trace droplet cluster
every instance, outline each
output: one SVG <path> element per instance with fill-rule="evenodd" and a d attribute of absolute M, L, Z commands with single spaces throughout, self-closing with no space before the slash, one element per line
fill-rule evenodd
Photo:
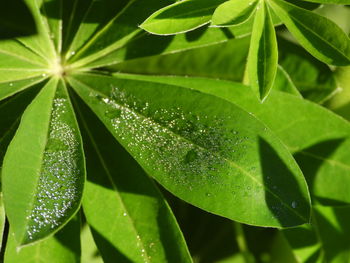
<path fill-rule="evenodd" d="M 99 101 L 107 107 L 105 114 L 115 133 L 139 161 L 156 170 L 153 174 L 157 175 L 157 171 L 161 174 L 167 173 L 166 177 L 160 175 L 162 181 L 171 184 L 181 184 L 191 190 L 208 183 L 208 179 L 219 187 L 225 188 L 221 176 L 217 176 L 219 171 L 235 173 L 227 160 L 233 158 L 237 160 L 243 156 L 247 146 L 248 137 L 240 135 L 238 131 L 234 129 L 230 131 L 222 127 L 228 119 L 234 123 L 233 117 L 227 115 L 224 119 L 203 114 L 196 114 L 190 111 L 185 113 L 180 107 L 168 108 L 152 107 L 149 102 L 143 101 L 113 86 L 109 97 L 99 97 Z"/>
<path fill-rule="evenodd" d="M 62 120 L 67 113 L 67 100 L 64 98 L 55 98 L 53 102 L 53 107 L 51 115 L 51 119 L 48 139 L 43 158 L 40 177 L 38 184 L 36 197 L 32 211 L 28 218 L 30 219 L 27 231 L 30 240 L 44 231 L 53 229 L 59 226 L 67 215 L 67 212 L 77 200 L 80 196 L 79 191 L 76 186 L 80 171 L 77 161 L 79 142 L 77 139 L 75 130 Z"/>

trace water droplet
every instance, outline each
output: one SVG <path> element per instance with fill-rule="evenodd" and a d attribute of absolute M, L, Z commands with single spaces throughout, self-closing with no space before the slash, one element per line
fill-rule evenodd
<path fill-rule="evenodd" d="M 75 51 L 71 51 L 70 53 L 72 56 L 75 55 L 76 52 Z"/>
<path fill-rule="evenodd" d="M 127 213 L 125 212 L 124 211 L 123 216 L 127 216 Z"/>
<path fill-rule="evenodd" d="M 295 201 L 293 201 L 291 205 L 292 205 L 292 208 L 296 208 L 297 206 L 297 202 Z"/>
<path fill-rule="evenodd" d="M 46 77 L 47 75 L 48 74 L 44 73 L 43 72 L 42 77 Z"/>
<path fill-rule="evenodd" d="M 197 156 L 197 154 L 195 150 L 191 149 L 192 150 L 188 151 L 185 157 L 185 163 L 190 163 L 196 160 Z"/>
<path fill-rule="evenodd" d="M 29 239 L 33 239 L 43 231 L 57 228 L 66 218 L 75 204 L 80 195 L 80 191 L 77 187 L 79 181 L 81 171 L 79 165 L 78 151 L 80 147 L 76 130 L 63 121 L 67 115 L 69 105 L 67 100 L 63 98 L 55 98 L 53 102 L 53 108 L 51 114 L 51 120 L 49 130 L 48 141 L 45 148 L 41 170 L 33 209 L 29 213 L 28 219 L 29 221 L 27 231 Z"/>

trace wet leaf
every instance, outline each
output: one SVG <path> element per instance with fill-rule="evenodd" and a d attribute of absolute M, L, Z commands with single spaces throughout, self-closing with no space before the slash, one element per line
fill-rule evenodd
<path fill-rule="evenodd" d="M 296 225 L 308 222 L 309 200 L 307 188 L 302 174 L 290 154 L 273 134 L 253 116 L 236 106 L 215 97 L 173 86 L 126 80 L 104 76 L 83 74 L 68 78 L 70 83 L 78 94 L 91 108 L 122 145 L 126 148 L 148 173 L 171 192 L 182 199 L 206 210 L 239 221 L 256 225 L 282 227 Z"/>
<path fill-rule="evenodd" d="M 79 133 L 64 84 L 56 79 L 52 79 L 42 90 L 25 111 L 21 120 L 19 128 L 9 146 L 4 159 L 2 171 L 2 178 L 5 206 L 7 215 L 18 246 L 33 242 L 51 235 L 63 226 L 75 213 L 79 207 L 85 174 L 84 157 Z"/>

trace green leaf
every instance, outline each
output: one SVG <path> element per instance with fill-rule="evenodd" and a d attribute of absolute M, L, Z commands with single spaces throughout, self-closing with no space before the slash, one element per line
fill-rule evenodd
<path fill-rule="evenodd" d="M 244 22 L 248 20 L 250 16 L 255 12 L 256 6 L 258 2 L 257 0 L 230 0 L 225 2 L 216 8 L 211 20 L 211 24 L 215 26 L 230 26 L 239 24 Z"/>
<path fill-rule="evenodd" d="M 0 84 L 0 101 L 13 95 L 17 93 L 30 87 L 34 86 L 45 79 L 45 76 L 40 75 L 42 76 L 25 79 L 14 80 L 1 83 Z"/>
<path fill-rule="evenodd" d="M 348 223 L 350 219 L 350 207 L 335 207 L 315 206 L 313 214 L 312 225 L 300 227 L 293 229 L 282 230 L 283 232 L 294 251 L 296 256 L 300 262 L 336 262 L 334 263 L 348 262 L 350 258 L 350 228 Z"/>
<path fill-rule="evenodd" d="M 99 34 L 104 30 L 103 28 L 114 26 L 119 26 L 113 22 L 119 15 L 123 13 L 128 2 L 135 2 L 124 0 L 116 2 L 112 0 L 104 0 L 98 1 L 86 0 L 88 1 L 77 0 L 74 7 L 72 8 L 72 12 L 67 26 L 67 30 L 71 31 L 71 27 L 76 29 L 72 32 L 67 32 L 69 37 L 66 44 L 68 48 L 66 52 L 66 60 L 73 56 L 75 56 L 80 49 L 91 40 L 95 37 L 93 36 Z"/>
<path fill-rule="evenodd" d="M 279 47 L 279 63 L 290 77 L 304 98 L 320 104 L 327 100 L 339 91 L 333 72 L 328 66 L 316 59 L 298 45 L 280 38 L 278 39 Z"/>
<path fill-rule="evenodd" d="M 2 177 L 4 200 L 7 215 L 18 245 L 24 245 L 46 237 L 60 229 L 75 213 L 79 207 L 85 174 L 84 159 L 79 131 L 71 107 L 64 83 L 52 78 L 24 112 L 19 128 L 9 146 L 4 159 L 2 171 Z"/>
<path fill-rule="evenodd" d="M 150 0 L 142 1 L 137 1 L 133 0 L 125 3 L 121 2 L 123 6 L 116 6 L 114 0 L 103 0 L 102 3 L 92 2 L 100 5 L 105 2 L 108 1 L 112 7 L 108 12 L 106 24 L 102 23 L 92 23 L 92 28 L 88 20 L 84 20 L 76 35 L 75 39 L 80 40 L 85 39 L 84 43 L 78 46 L 73 41 L 66 58 L 71 63 L 71 67 L 81 66 L 88 63 L 105 56 L 110 53 L 123 47 L 132 39 L 139 34 L 142 30 L 137 26 L 148 16 L 146 15 L 162 7 L 169 2 L 167 1 Z M 98 15 L 102 16 L 104 21 L 106 15 L 104 11 L 97 13 L 94 9 L 90 9 L 85 18 L 86 19 L 91 19 L 98 22 L 100 19 Z M 90 30 L 94 28 L 94 32 Z"/>
<path fill-rule="evenodd" d="M 349 175 L 350 171 L 350 154 L 349 150 L 350 144 L 350 127 L 349 123 L 335 114 L 316 104 L 282 92 L 273 92 L 262 105 L 248 88 L 238 83 L 202 78 L 162 77 L 124 75 L 116 74 L 120 78 L 138 79 L 170 84 L 198 90 L 227 100 L 238 105 L 258 118 L 276 134 L 295 156 L 304 174 L 314 201 L 327 205 L 350 204 L 350 198 L 348 191 L 350 183 Z"/>
<path fill-rule="evenodd" d="M 7 239 L 6 238 L 6 235 L 4 238 L 5 233 L 5 229 L 6 219 L 5 210 L 3 202 L 3 196 L 1 191 L 0 196 L 0 248 L 2 252 L 5 249 L 1 246 L 3 246 L 3 240 Z M 1 174 L 1 168 L 0 170 L 0 176 Z"/>
<path fill-rule="evenodd" d="M 31 14 L 32 14 L 36 24 L 38 33 L 32 36 L 28 37 L 21 37 L 17 39 L 26 47 L 36 54 L 44 58 L 50 59 L 53 62 L 56 58 L 56 54 L 54 44 L 51 39 L 48 25 L 46 20 L 43 16 L 40 11 L 40 6 L 42 2 L 40 1 L 25 0 L 26 3 L 30 10 Z"/>
<path fill-rule="evenodd" d="M 63 22 L 62 18 L 64 10 L 63 9 L 64 0 L 59 1 L 57 0 L 41 0 L 41 11 L 43 15 L 42 17 L 43 21 L 47 26 L 47 29 L 49 33 L 49 36 L 52 42 L 57 53 L 60 54 L 60 53 L 62 49 L 62 30 Z"/>
<path fill-rule="evenodd" d="M 306 184 L 298 167 L 289 153 L 274 135 L 253 116 L 232 104 L 212 96 L 174 86 L 127 80 L 112 77 L 83 74 L 68 78 L 70 83 L 78 94 L 90 107 L 117 139 L 126 148 L 148 173 L 170 191 L 186 201 L 213 213 L 235 220 L 256 225 L 282 227 L 308 223 L 309 211 L 309 199 Z"/>
<path fill-rule="evenodd" d="M 145 57 L 160 58 L 158 55 L 167 55 L 217 44 L 227 41 L 234 37 L 240 37 L 249 33 L 251 29 L 251 24 L 248 22 L 239 27 L 222 30 L 221 28 L 210 28 L 205 26 L 200 29 L 183 34 L 168 36 L 159 36 L 142 33 L 136 36 L 125 45 L 97 59 L 87 63 L 85 66 L 90 68 L 104 66 L 109 66 L 115 64 L 123 63 L 123 62 Z M 77 64 L 82 62 L 77 60 Z"/>
<path fill-rule="evenodd" d="M 141 28 L 153 34 L 161 35 L 165 35 L 181 33 L 187 32 L 202 26 L 210 22 L 211 17 L 217 6 L 221 4 L 225 0 L 186 0 L 182 1 L 179 1 L 169 6 L 163 8 L 155 12 L 140 25 Z"/>
<path fill-rule="evenodd" d="M 318 59 L 328 64 L 342 66 L 350 64 L 350 40 L 346 34 L 332 21 L 324 17 L 281 0 L 269 0 L 269 4 L 280 18 L 289 30 L 305 49 Z"/>
<path fill-rule="evenodd" d="M 80 223 L 77 217 L 71 220 L 65 227 L 53 236 L 41 242 L 26 246 L 18 249 L 14 234 L 10 227 L 10 231 L 5 252 L 5 262 L 37 263 L 39 262 L 62 263 L 80 263 Z"/>
<path fill-rule="evenodd" d="M 79 108 L 82 129 L 86 154 L 88 179 L 84 193 L 83 206 L 85 215 L 100 253 L 105 262 L 121 262 L 125 261 L 136 262 L 192 262 L 183 237 L 174 217 L 166 202 L 156 187 L 154 183 L 142 170 L 127 152 L 122 148 L 99 120 L 89 110 L 86 106 L 80 103 Z"/>
<path fill-rule="evenodd" d="M 0 103 L 0 169 L 2 166 L 3 158 L 5 154 L 7 148 L 17 128 L 22 114 L 26 107 L 31 101 L 34 97 L 38 90 L 40 86 L 36 86 L 26 91 L 5 100 Z"/>
<path fill-rule="evenodd" d="M 292 94 L 301 98 L 302 98 L 302 95 L 301 95 L 291 79 L 290 75 L 284 70 L 284 68 L 278 65 L 276 76 L 274 83 L 274 88 L 277 90 L 291 94 Z"/>
<path fill-rule="evenodd" d="M 243 77 L 244 67 L 248 53 L 250 39 L 247 37 L 243 38 L 233 39 L 223 43 L 211 46 L 199 48 L 182 52 L 152 57 L 141 58 L 123 62 L 110 68 L 116 72 L 124 72 L 148 75 L 171 75 L 186 76 L 207 77 L 225 79 L 237 81 L 241 81 Z"/>
<path fill-rule="evenodd" d="M 250 85 L 261 101 L 264 101 L 271 89 L 276 75 L 278 59 L 278 52 L 275 32 L 269 9 L 262 0 L 257 7 L 257 11 L 256 11 L 248 56 L 247 69 Z"/>
<path fill-rule="evenodd" d="M 96 263 L 104 263 L 102 258 L 94 241 L 93 238 L 91 231 L 88 225 L 86 224 L 82 227 L 80 239 L 81 237 L 81 262 Z"/>
<path fill-rule="evenodd" d="M 327 107 L 341 116 L 348 120 L 349 120 L 350 116 L 349 114 L 350 110 L 350 84 L 349 86 L 350 80 L 350 66 L 346 67 L 337 68 L 334 75 L 336 79 L 338 87 L 339 87 L 340 91 L 326 103 Z"/>

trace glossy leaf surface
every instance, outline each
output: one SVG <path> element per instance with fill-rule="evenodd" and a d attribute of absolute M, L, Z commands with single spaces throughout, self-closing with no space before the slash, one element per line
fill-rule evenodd
<path fill-rule="evenodd" d="M 177 87 L 152 83 L 124 80 L 111 77 L 85 74 L 69 78 L 70 83 L 79 95 L 86 102 L 123 146 L 128 150 L 147 172 L 170 191 L 179 197 L 208 211 L 233 219 L 251 224 L 281 227 L 300 224 L 308 222 L 309 200 L 307 188 L 302 174 L 293 159 L 285 148 L 272 133 L 251 115 L 234 105 L 211 96 Z M 220 202 L 223 200 L 233 200 L 230 202 Z M 246 209 L 248 202 L 251 209 Z"/>
<path fill-rule="evenodd" d="M 281 19 L 288 29 L 305 49 L 318 59 L 327 64 L 342 66 L 350 64 L 350 39 L 334 22 L 324 17 L 281 0 L 270 0 L 269 4 Z"/>
<path fill-rule="evenodd" d="M 27 244 L 46 237 L 56 231 L 69 220 L 79 207 L 83 188 L 85 169 L 80 136 L 64 84 L 53 78 L 42 90 L 24 112 L 20 125 L 5 155 L 2 172 L 3 188 L 6 211 L 18 245 Z"/>
<path fill-rule="evenodd" d="M 142 170 L 132 158 L 117 142 L 104 126 L 86 107 L 80 103 L 79 110 L 82 130 L 85 143 L 85 147 L 88 166 L 87 167 L 88 179 L 83 204 L 84 213 L 104 262 L 126 261 L 135 262 L 192 262 L 180 230 L 170 209 L 154 183 Z M 106 243 L 110 244 L 111 248 L 106 247 Z M 101 207 L 101 203 L 106 204 Z"/>
<path fill-rule="evenodd" d="M 350 146 L 350 127 L 349 123 L 340 117 L 320 106 L 311 102 L 301 99 L 294 95 L 290 95 L 283 92 L 274 92 L 263 104 L 259 103 L 252 92 L 246 87 L 236 83 L 200 78 L 193 79 L 178 77 L 155 77 L 124 75 L 123 78 L 139 79 L 171 84 L 198 90 L 211 94 L 230 101 L 238 105 L 253 114 L 275 133 L 289 149 L 293 153 L 303 172 L 308 183 L 310 191 L 315 202 L 319 202 L 325 205 L 340 205 L 350 203 L 350 198 L 348 194 L 348 190 L 350 183 L 349 177 L 350 171 L 350 158 L 348 149 Z"/>
<path fill-rule="evenodd" d="M 248 56 L 247 67 L 249 82 L 252 88 L 262 102 L 268 95 L 272 87 L 276 75 L 278 59 L 278 54 L 276 38 L 274 27 L 268 7 L 266 6 L 264 2 L 260 2 L 257 7 L 257 11 L 256 11 Z"/>
<path fill-rule="evenodd" d="M 161 35 L 167 35 L 171 34 L 182 33 L 195 29 L 206 24 L 210 22 L 211 17 L 217 6 L 224 2 L 223 0 L 187 0 L 183 1 L 179 1 L 171 5 L 159 10 L 154 13 L 145 21 L 140 25 L 141 28 L 151 33 Z"/>
<path fill-rule="evenodd" d="M 239 24 L 245 22 L 254 12 L 258 1 L 238 0 L 230 0 L 225 2 L 216 8 L 211 20 L 211 24 L 215 26 L 230 26 Z"/>

